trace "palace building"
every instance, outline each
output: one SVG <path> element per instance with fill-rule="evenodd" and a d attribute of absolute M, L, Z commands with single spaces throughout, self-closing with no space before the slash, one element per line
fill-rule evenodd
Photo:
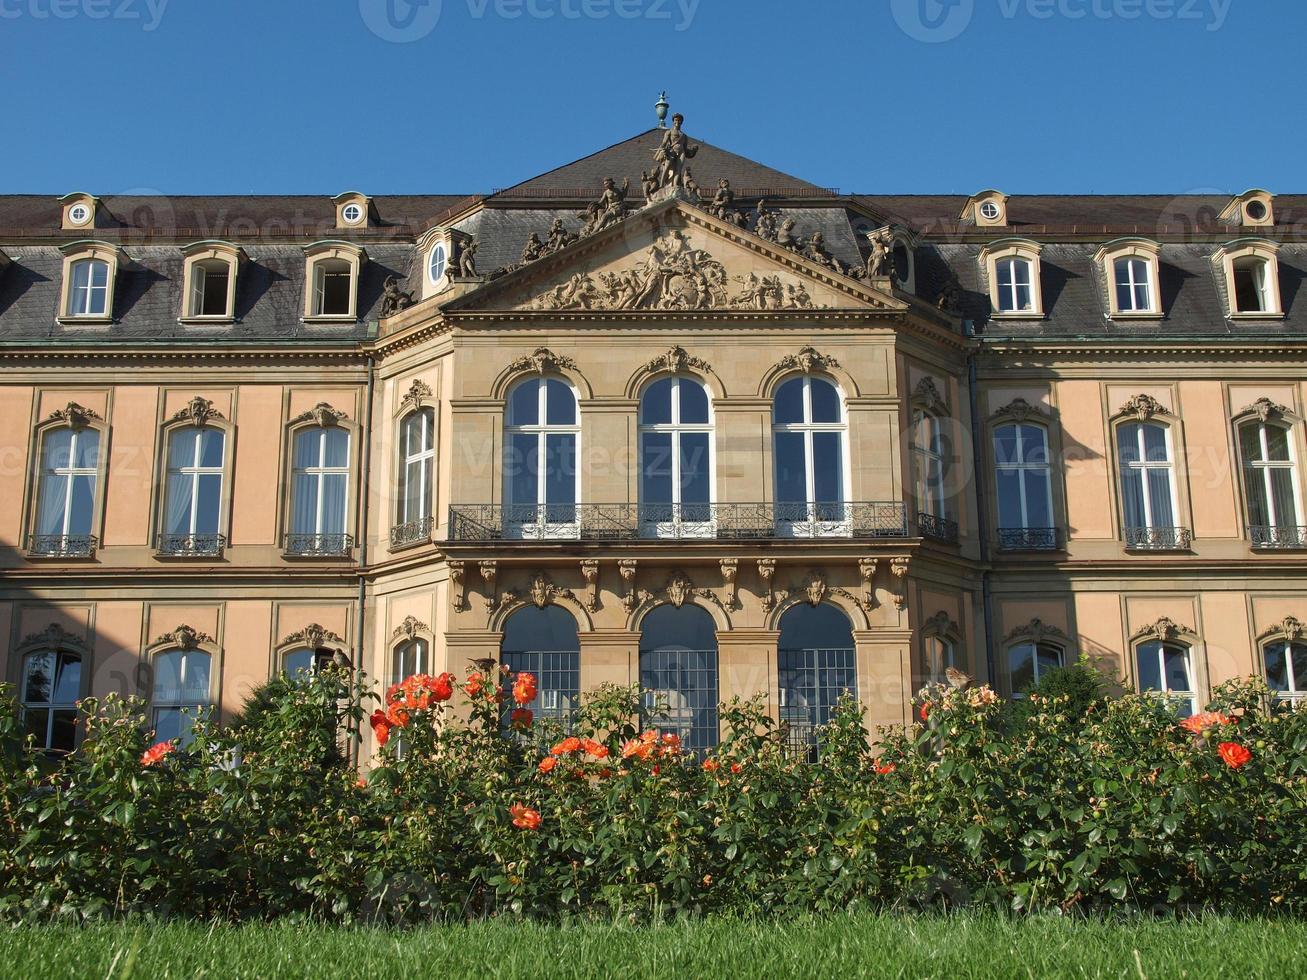
<path fill-rule="evenodd" d="M 0 197 L 0 651 L 35 741 L 58 751 L 76 746 L 75 702 L 111 692 L 146 698 L 160 738 L 184 737 L 197 711 L 229 718 L 257 684 L 335 658 L 382 682 L 494 660 L 539 675 L 538 714 L 564 718 L 582 693 L 601 684 L 640 685 L 662 712 L 657 723 L 701 750 L 718 740 L 718 703 L 762 693 L 793 744 L 805 752 L 843 690 L 859 695 L 871 725 L 904 724 L 915 692 L 953 666 L 1011 696 L 1081 655 L 1127 686 L 1164 693 L 1189 712 L 1226 679 L 1258 673 L 1287 698 L 1307 693 L 1307 533 L 1302 484 L 1307 386 L 1307 196 L 1020 196 L 984 189 L 969 197 L 848 195 L 809 183 L 686 135 L 680 119 L 491 195 L 284 197 Z"/>

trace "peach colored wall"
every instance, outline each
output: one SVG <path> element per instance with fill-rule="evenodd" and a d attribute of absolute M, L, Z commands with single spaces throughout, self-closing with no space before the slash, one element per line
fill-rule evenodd
<path fill-rule="evenodd" d="M 1062 447 L 1065 461 L 1064 478 L 1069 534 L 1079 538 L 1113 538 L 1117 535 L 1111 493 L 1104 492 L 1111 482 L 1102 391 L 1098 382 L 1059 381 L 1055 389 L 1062 436 Z"/>
<path fill-rule="evenodd" d="M 0 440 L 0 499 L 6 503 L 0 510 L 0 546 L 15 546 L 20 544 L 24 517 L 24 491 L 29 470 L 28 452 L 31 439 L 33 390 L 25 386 L 0 387 L 0 419 L 4 419 L 3 436 Z"/>
<path fill-rule="evenodd" d="M 233 470 L 233 494 L 236 504 L 233 509 L 231 538 L 233 545 L 252 544 L 271 544 L 275 542 L 281 498 L 274 473 L 280 472 L 283 437 L 282 389 L 278 386 L 246 385 L 239 389 L 237 415 L 235 421 L 235 464 Z"/>

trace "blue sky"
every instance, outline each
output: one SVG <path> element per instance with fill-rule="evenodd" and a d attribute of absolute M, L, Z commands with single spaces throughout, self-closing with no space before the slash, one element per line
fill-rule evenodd
<path fill-rule="evenodd" d="M 859 193 L 969 193 L 991 185 L 1012 193 L 1236 192 L 1258 185 L 1280 193 L 1306 190 L 1300 77 L 1307 4 L 1282 0 L 790 0 L 225 0 L 0 0 L 0 82 L 5 90 L 0 192 L 118 194 L 149 189 L 167 193 L 474 193 L 506 186 L 626 138 L 656 123 L 652 106 L 663 88 L 691 134 L 817 183 Z"/>

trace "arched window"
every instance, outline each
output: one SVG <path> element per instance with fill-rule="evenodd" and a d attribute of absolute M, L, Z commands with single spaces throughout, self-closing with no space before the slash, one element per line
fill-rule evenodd
<path fill-rule="evenodd" d="M 190 318 L 228 318 L 232 315 L 230 297 L 233 280 L 231 263 L 221 259 L 210 259 L 195 263 L 190 270 L 189 296 L 186 316 Z"/>
<path fill-rule="evenodd" d="M 194 722 L 211 707 L 211 656 L 205 650 L 169 650 L 156 654 L 153 659 L 153 680 L 152 703 L 155 738 L 160 741 L 180 739 L 183 744 L 189 744 Z"/>
<path fill-rule="evenodd" d="M 782 617 L 778 653 L 780 720 L 787 750 L 814 763 L 819 755 L 818 729 L 829 722 L 838 699 L 845 694 L 856 695 L 856 657 L 851 624 L 842 611 L 828 604 L 811 605 L 805 603 L 792 606 Z"/>
<path fill-rule="evenodd" d="M 514 612 L 504 624 L 504 634 L 501 644 L 501 663 L 515 674 L 526 671 L 537 678 L 537 697 L 527 706 L 540 719 L 545 719 L 567 728 L 579 703 L 580 681 L 579 659 L 580 653 L 576 621 L 567 611 L 555 605 L 526 606 Z M 505 723 L 513 706 L 510 691 L 505 690 Z M 511 687 L 512 677 L 507 676 L 504 683 Z"/>
<path fill-rule="evenodd" d="M 947 517 L 946 473 L 950 454 L 947 437 L 940 419 L 930 412 L 920 412 L 916 420 L 913 431 L 913 455 L 917 502 L 920 514 L 942 519 Z"/>
<path fill-rule="evenodd" d="M 33 737 L 36 747 L 49 751 L 71 751 L 75 748 L 78 711 L 77 702 L 81 695 L 82 658 L 77 654 L 60 650 L 43 650 L 27 655 L 24 660 L 21 693 L 25 733 Z"/>
<path fill-rule="evenodd" d="M 1299 514 L 1299 490 L 1290 429 L 1272 422 L 1250 421 L 1239 426 L 1240 450 L 1247 501 L 1249 530 L 1253 545 L 1263 547 L 1299 547 L 1304 543 Z"/>
<path fill-rule="evenodd" d="M 69 284 L 67 315 L 71 317 L 87 316 L 92 317 L 108 316 L 108 308 L 110 265 L 105 260 L 88 258 L 73 262 L 70 267 L 71 280 Z"/>
<path fill-rule="evenodd" d="M 187 426 L 173 430 L 168 434 L 165 482 L 165 496 L 159 552 L 168 555 L 216 555 L 221 553 L 225 541 L 220 533 L 225 453 L 225 431 L 209 426 Z"/>
<path fill-rule="evenodd" d="M 1052 643 L 1040 642 L 1038 643 L 1023 643 L 1010 647 L 1008 651 L 1008 661 L 1011 691 L 1014 698 L 1024 697 L 1026 692 L 1035 685 L 1050 671 L 1064 667 L 1064 652 L 1062 648 Z"/>
<path fill-rule="evenodd" d="M 332 664 L 334 660 L 334 651 L 324 648 L 315 649 L 299 648 L 284 652 L 281 660 L 281 671 L 291 679 L 297 679 L 312 676 L 323 668 Z"/>
<path fill-rule="evenodd" d="M 650 723 L 661 732 L 677 734 L 685 748 L 702 752 L 715 747 L 719 741 L 718 720 L 718 655 L 715 624 L 710 614 L 700 607 L 688 604 L 678 607 L 668 604 L 653 609 L 642 620 L 639 661 L 640 681 L 647 709 L 654 713 Z"/>
<path fill-rule="evenodd" d="M 842 397 L 838 389 L 827 380 L 805 375 L 783 382 L 775 393 L 773 407 L 773 439 L 778 533 L 799 536 L 848 533 L 849 521 L 846 504 L 846 421 Z"/>
<path fill-rule="evenodd" d="M 999 259 L 996 264 L 998 310 L 1005 313 L 1034 311 L 1032 263 L 1028 259 L 1017 257 Z"/>
<path fill-rule="evenodd" d="M 349 553 L 353 541 L 346 533 L 350 470 L 350 433 L 340 426 L 310 426 L 294 432 L 291 516 L 287 553 L 297 555 L 344 555 Z"/>
<path fill-rule="evenodd" d="M 580 430 L 576 396 L 571 386 L 558 378 L 524 380 L 512 389 L 508 398 L 504 470 L 505 532 L 513 538 L 575 537 L 579 492 L 578 446 Z"/>
<path fill-rule="evenodd" d="M 390 684 L 397 684 L 412 676 L 431 672 L 430 648 L 426 640 L 416 637 L 395 647 L 393 651 L 390 675 Z"/>
<path fill-rule="evenodd" d="M 1198 710 L 1196 687 L 1191 648 L 1182 644 L 1166 641 L 1150 641 L 1139 644 L 1136 651 L 1137 659 L 1139 690 L 1157 692 L 1176 708 L 1182 717 L 1194 714 Z"/>
<path fill-rule="evenodd" d="M 929 683 L 942 683 L 946 678 L 945 672 L 949 667 L 957 668 L 956 644 L 950 637 L 943 635 L 926 636 L 924 642 L 926 658 L 927 679 Z"/>
<path fill-rule="evenodd" d="M 1307 643 L 1285 639 L 1268 642 L 1263 649 L 1268 686 L 1276 695 L 1278 699 L 1300 704 L 1307 702 Z"/>
<path fill-rule="evenodd" d="M 42 556 L 87 557 L 94 553 L 97 542 L 94 534 L 100 454 L 101 432 L 91 427 L 59 427 L 46 429 L 41 440 L 41 465 L 31 553 Z"/>
<path fill-rule="evenodd" d="M 1122 496 L 1122 504 L 1127 547 L 1161 549 L 1178 547 L 1181 543 L 1176 517 L 1177 509 L 1170 428 L 1155 422 L 1131 422 L 1117 426 L 1117 439 Z"/>
<path fill-rule="evenodd" d="M 433 508 L 435 442 L 435 418 L 433 408 L 426 407 L 408 414 L 401 423 L 401 467 L 400 492 L 396 516 L 396 527 L 392 529 L 392 543 L 400 544 L 427 539 L 431 532 Z"/>
<path fill-rule="evenodd" d="M 997 425 L 993 431 L 1000 547 L 1007 549 L 1028 549 L 1034 547 L 1054 547 L 1054 527 L 1047 429 L 1039 425 L 1019 423 Z"/>
<path fill-rule="evenodd" d="M 1118 312 L 1147 312 L 1154 310 L 1154 288 L 1151 262 L 1144 258 L 1134 257 L 1125 257 L 1114 260 L 1116 308 Z"/>
<path fill-rule="evenodd" d="M 687 377 L 665 377 L 654 382 L 645 389 L 640 402 L 640 456 L 641 460 L 640 513 L 642 532 L 648 536 L 665 537 L 696 536 L 710 532 L 712 517 L 712 427 L 708 392 L 700 381 Z"/>
<path fill-rule="evenodd" d="M 1258 255 L 1249 255 L 1232 260 L 1232 281 L 1236 313 L 1267 313 L 1278 312 L 1279 306 L 1275 280 L 1272 273 L 1272 261 Z"/>

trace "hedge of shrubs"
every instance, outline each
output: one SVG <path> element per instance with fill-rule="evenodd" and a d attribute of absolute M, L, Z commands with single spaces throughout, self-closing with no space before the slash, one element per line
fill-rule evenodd
<path fill-rule="evenodd" d="M 790 758 L 758 703 L 723 705 L 723 742 L 706 758 L 682 751 L 675 738 L 640 729 L 637 692 L 609 687 L 586 699 L 569 733 L 551 731 L 521 707 L 512 714 L 513 735 L 502 732 L 513 699 L 531 702 L 533 678 L 418 676 L 378 696 L 329 671 L 281 686 L 232 730 L 199 725 L 191 746 L 151 745 L 138 704 L 113 698 L 83 701 L 85 739 L 79 751 L 53 765 L 24 749 L 12 693 L 0 691 L 0 918 L 79 918 L 134 914 L 239 919 L 299 915 L 340 922 L 455 920 L 492 915 L 649 919 L 702 914 L 777 914 L 871 907 L 997 906 L 1005 909 L 1307 911 L 1307 714 L 1281 710 L 1257 682 L 1227 685 L 1204 715 L 1182 723 L 1153 696 L 1106 698 L 1087 668 L 1077 666 L 1018 702 L 1002 702 L 987 688 L 927 688 L 914 705 L 919 722 L 868 741 L 858 706 L 845 702 L 821 736 L 822 758 L 815 765 Z M 384 749 L 363 778 L 349 765 L 341 730 L 370 723 Z"/>

